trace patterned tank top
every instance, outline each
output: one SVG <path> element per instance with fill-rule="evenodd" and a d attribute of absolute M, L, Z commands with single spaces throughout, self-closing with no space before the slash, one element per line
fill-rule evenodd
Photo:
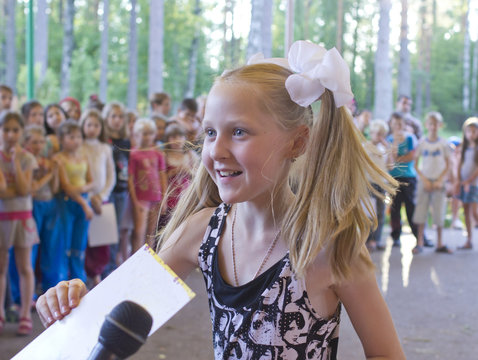
<path fill-rule="evenodd" d="M 206 284 L 212 324 L 215 359 L 248 359 L 252 360 L 269 359 L 319 359 L 326 360 L 336 359 L 337 353 L 341 303 L 329 320 L 321 318 L 312 307 L 307 294 L 304 280 L 297 278 L 291 268 L 288 254 L 266 271 L 248 283 L 237 287 L 232 286 L 225 282 L 219 271 L 217 250 L 219 241 L 230 206 L 222 203 L 212 216 L 199 251 L 199 262 Z"/>
<path fill-rule="evenodd" d="M 70 161 L 66 161 L 64 164 L 65 171 L 69 181 L 72 186 L 84 186 L 86 183 L 88 165 L 87 161 L 80 161 L 76 162 Z"/>

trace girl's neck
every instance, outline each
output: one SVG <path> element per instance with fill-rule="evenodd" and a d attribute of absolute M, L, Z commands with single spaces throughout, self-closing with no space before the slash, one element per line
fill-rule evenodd
<path fill-rule="evenodd" d="M 122 139 L 122 138 L 119 133 L 119 132 L 114 131 L 110 131 L 110 133 L 109 137 L 113 140 L 118 140 Z"/>
<path fill-rule="evenodd" d="M 429 133 L 428 136 L 428 140 L 433 141 L 439 140 L 437 139 L 439 138 L 437 133 Z"/>
<path fill-rule="evenodd" d="M 79 154 L 79 148 L 78 148 L 74 150 L 69 150 L 63 149 L 62 152 L 65 156 L 70 157 L 77 157 Z"/>

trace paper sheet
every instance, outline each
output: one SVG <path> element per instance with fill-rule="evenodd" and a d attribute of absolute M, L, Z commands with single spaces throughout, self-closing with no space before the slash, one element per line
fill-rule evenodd
<path fill-rule="evenodd" d="M 101 215 L 95 214 L 89 225 L 88 238 L 88 243 L 90 247 L 103 246 L 103 245 L 118 244 L 118 234 L 116 216 L 115 208 L 113 203 L 102 204 L 102 211 Z"/>
<path fill-rule="evenodd" d="M 150 335 L 161 326 L 195 296 L 191 289 L 161 260 L 151 248 L 145 245 L 83 298 L 79 306 L 70 313 L 65 319 L 58 321 L 42 333 L 18 354 L 12 359 L 17 360 L 82 360 L 86 359 L 97 342 L 100 329 L 106 316 L 116 305 L 125 300 L 130 300 L 139 304 L 149 311 L 153 318 L 153 323 Z"/>

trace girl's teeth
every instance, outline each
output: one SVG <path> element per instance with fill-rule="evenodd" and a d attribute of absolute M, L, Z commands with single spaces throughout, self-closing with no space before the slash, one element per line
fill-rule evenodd
<path fill-rule="evenodd" d="M 226 172 L 222 171 L 218 172 L 220 173 L 220 175 L 224 177 L 231 176 L 238 174 L 238 172 L 230 171 Z"/>

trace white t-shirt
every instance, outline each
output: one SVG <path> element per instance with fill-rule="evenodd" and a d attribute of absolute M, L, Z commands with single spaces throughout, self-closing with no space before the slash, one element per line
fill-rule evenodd
<path fill-rule="evenodd" d="M 436 141 L 432 142 L 426 138 L 422 138 L 417 148 L 417 156 L 421 157 L 420 165 L 419 166 L 420 170 L 425 177 L 430 180 L 437 180 L 446 167 L 446 159 L 448 159 L 450 155 L 449 147 L 445 139 L 439 138 Z"/>

